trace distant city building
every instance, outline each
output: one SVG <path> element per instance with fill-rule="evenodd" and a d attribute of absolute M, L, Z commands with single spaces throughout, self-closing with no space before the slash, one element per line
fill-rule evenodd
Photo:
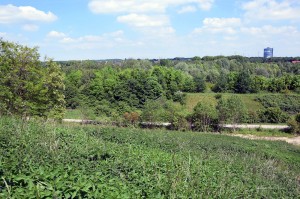
<path fill-rule="evenodd" d="M 264 49 L 264 58 L 272 58 L 273 56 L 273 48 L 268 47 Z"/>

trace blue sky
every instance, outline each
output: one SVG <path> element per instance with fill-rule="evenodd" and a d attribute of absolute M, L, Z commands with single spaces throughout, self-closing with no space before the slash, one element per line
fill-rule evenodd
<path fill-rule="evenodd" d="M 274 56 L 300 56 L 300 0 L 294 0 L 41 0 L 0 0 L 0 36 L 6 40 L 12 41 L 31 46 L 38 46 L 42 57 L 47 56 L 56 60 L 106 59 L 111 58 L 162 58 L 187 57 L 213 55 L 229 55 L 262 56 L 264 47 L 274 47 Z"/>

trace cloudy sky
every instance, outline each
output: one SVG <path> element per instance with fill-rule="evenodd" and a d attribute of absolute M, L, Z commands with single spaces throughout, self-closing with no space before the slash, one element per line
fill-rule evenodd
<path fill-rule="evenodd" d="M 12 41 L 31 46 L 38 46 L 42 57 L 46 55 L 56 60 L 85 59 L 128 58 L 162 58 L 187 57 L 213 55 L 229 55 L 262 56 L 264 47 L 274 47 L 274 56 L 300 56 L 300 0 L 25 0 L 0 0 L 0 36 L 6 40 Z"/>

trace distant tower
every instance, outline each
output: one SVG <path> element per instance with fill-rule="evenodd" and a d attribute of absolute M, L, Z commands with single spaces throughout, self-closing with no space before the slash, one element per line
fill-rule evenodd
<path fill-rule="evenodd" d="M 272 58 L 273 56 L 273 48 L 270 48 L 268 47 L 264 49 L 264 58 Z"/>

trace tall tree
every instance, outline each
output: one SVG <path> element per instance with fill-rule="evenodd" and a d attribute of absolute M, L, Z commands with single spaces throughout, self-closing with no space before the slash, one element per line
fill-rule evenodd
<path fill-rule="evenodd" d="M 252 81 L 249 71 L 245 70 L 240 73 L 239 73 L 234 87 L 234 91 L 237 93 L 249 93 L 251 92 L 251 88 L 252 82 L 250 81 Z"/>
<path fill-rule="evenodd" d="M 62 71 L 61 72 L 59 67 L 49 59 L 44 65 L 39 60 L 39 54 L 37 48 L 31 48 L 14 43 L 0 40 L 0 109 L 0 114 L 10 114 L 19 115 L 23 117 L 30 116 L 40 116 L 47 117 L 51 115 L 58 119 L 62 118 L 64 107 L 64 96 L 62 92 L 64 88 Z"/>

